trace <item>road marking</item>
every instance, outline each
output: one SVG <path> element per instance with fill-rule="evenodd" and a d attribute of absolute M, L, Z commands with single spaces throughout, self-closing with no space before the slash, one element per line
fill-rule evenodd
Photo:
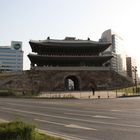
<path fill-rule="evenodd" d="M 96 110 L 88 111 L 77 110 L 67 109 L 62 108 L 48 107 L 37 106 L 29 105 L 24 105 L 13 103 L 8 103 L 6 104 L 19 106 L 28 107 L 35 107 L 33 108 L 37 107 L 36 108 L 48 109 L 59 110 L 63 110 L 65 112 L 65 111 L 70 112 L 80 112 L 78 113 L 64 113 L 64 114 L 73 115 L 81 116 L 82 118 L 82 116 L 85 117 L 93 117 L 93 115 L 85 115 L 86 113 L 90 113 L 94 112 L 95 113 L 96 112 L 100 114 L 101 112 L 102 114 L 102 111 L 100 111 L 100 112 Z M 105 113 L 103 111 L 103 115 L 104 114 L 107 114 Z M 81 115 L 82 114 L 78 114 L 81 113 L 85 113 Z M 115 109 L 116 113 L 118 110 L 116 111 Z"/>
<path fill-rule="evenodd" d="M 68 125 L 65 125 L 65 127 L 74 128 L 80 129 L 91 130 L 98 130 L 96 129 L 87 127 L 83 127 L 78 125 L 72 124 Z"/>
<path fill-rule="evenodd" d="M 32 105 L 24 105 L 13 103 L 6 103 L 6 104 L 19 106 L 26 107 L 33 107 L 45 109 L 51 109 L 58 110 L 67 111 L 71 111 L 76 112 L 80 110 L 77 110 L 67 109 L 61 108 L 49 107 L 45 107 Z M 89 111 L 79 111 L 82 112 L 91 112 Z"/>
<path fill-rule="evenodd" d="M 53 115 L 49 115 L 41 113 L 34 112 L 21 110 L 9 108 L 2 107 L 1 109 L 13 111 L 24 113 L 35 115 L 38 115 L 47 117 L 51 117 L 55 118 L 64 119 L 78 121 L 92 123 L 103 124 L 108 125 L 112 125 L 124 127 L 129 127 L 140 128 L 140 126 L 138 125 L 125 124 L 113 123 L 109 122 L 97 121 L 89 120 L 74 118 L 70 118 L 61 116 Z"/>
<path fill-rule="evenodd" d="M 46 107 L 42 106 L 33 105 L 29 105 L 23 104 L 25 105 L 14 103 L 8 103 L 10 102 L 6 103 L 6 104 L 18 106 L 27 107 L 33 107 L 45 109 L 50 109 L 59 110 L 73 112 L 71 111 L 76 112 L 87 113 L 91 112 L 90 113 L 94 111 L 95 112 L 101 113 L 100 112 L 102 113 L 104 111 L 110 111 L 110 110 L 97 109 L 82 111 L 84 110 L 80 110 L 76 109 L 78 110 L 72 109 L 59 108 L 53 107 L 48 107 L 44 106 Z M 116 110 L 111 110 L 111 111 L 115 111 Z M 85 108 L 88 109 L 90 108 Z"/>
<path fill-rule="evenodd" d="M 67 115 L 72 115 L 84 117 L 92 117 L 92 115 L 87 115 L 75 113 L 63 113 Z"/>
<path fill-rule="evenodd" d="M 63 113 L 69 115 L 74 115 L 84 117 L 91 117 L 98 118 L 111 119 L 119 119 L 119 118 L 107 116 L 95 115 L 96 116 L 91 115 L 87 115 L 81 114 L 83 115 L 76 113 Z"/>
<path fill-rule="evenodd" d="M 117 110 L 113 109 L 115 110 L 111 110 L 109 111 L 117 112 L 121 112 L 121 110 Z"/>
<path fill-rule="evenodd" d="M 49 109 L 57 110 L 58 112 L 58 110 L 70 112 L 75 112 L 84 113 L 90 113 L 95 112 L 93 113 L 97 112 L 98 114 L 102 114 L 100 113 L 105 114 L 107 113 L 103 112 L 104 111 L 99 109 L 98 111 L 98 109 L 94 110 L 96 109 L 90 111 L 88 110 L 85 111 L 79 110 L 66 109 L 62 108 L 48 107 L 39 106 L 29 105 L 24 105 L 13 103 L 6 103 L 6 104 L 19 106 L 26 107 L 32 107 L 36 108 Z M 112 115 L 116 115 L 116 111 L 117 113 L 117 114 L 121 112 L 122 112 L 121 115 L 124 114 L 125 114 L 127 113 L 122 110 L 117 110 L 113 109 L 115 110 L 107 110 L 113 112 Z M 72 114 L 70 115 L 74 114 L 73 115 L 78 113 L 70 113 Z M 83 114 L 80 116 L 85 116 Z M 63 113 L 66 114 L 70 114 L 68 113 Z M 136 115 L 139 116 L 140 116 L 140 115 Z M 88 115 L 87 116 L 88 118 Z"/>
<path fill-rule="evenodd" d="M 26 117 L 29 115 L 22 114 L 19 112 L 15 112 L 7 110 L 0 110 L 0 112 L 8 113 L 15 114 L 13 115 L 24 117 L 22 116 Z"/>
<path fill-rule="evenodd" d="M 37 119 L 33 119 L 36 121 L 47 123 L 49 123 L 57 125 L 65 126 L 66 124 L 54 122 L 45 120 Z"/>
<path fill-rule="evenodd" d="M 96 115 L 95 116 L 91 116 L 97 118 L 110 119 L 119 119 L 115 117 L 106 116 Z"/>
<path fill-rule="evenodd" d="M 36 121 L 47 123 L 56 124 L 54 125 L 59 125 L 71 128 L 83 129 L 88 130 L 97 130 L 97 129 L 85 127 L 73 124 L 68 124 L 68 125 L 63 123 L 59 123 L 50 121 L 38 119 L 33 119 Z"/>
<path fill-rule="evenodd" d="M 79 137 L 70 136 L 60 133 L 53 132 L 40 129 L 37 129 L 37 131 L 39 131 L 41 133 L 47 134 L 52 136 L 59 137 L 63 138 L 67 140 L 84 140 L 86 139 L 77 138 Z"/>

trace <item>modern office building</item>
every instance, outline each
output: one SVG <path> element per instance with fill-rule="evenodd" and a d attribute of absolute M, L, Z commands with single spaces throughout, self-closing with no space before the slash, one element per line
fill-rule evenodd
<path fill-rule="evenodd" d="M 3 71 L 6 72 L 10 72 L 19 71 L 23 70 L 23 58 L 22 43 L 21 41 L 11 41 L 11 46 L 0 46 L 0 71 L 3 72 Z"/>
<path fill-rule="evenodd" d="M 137 81 L 137 76 L 138 78 L 137 73 L 137 69 L 136 60 L 135 59 L 131 57 L 127 57 L 126 60 L 127 72 L 127 76 L 131 78 L 135 84 L 135 81 Z"/>
<path fill-rule="evenodd" d="M 110 65 L 111 69 L 116 71 L 117 72 L 122 75 L 127 76 L 126 71 L 126 54 L 123 43 L 123 39 L 116 33 L 114 32 L 110 29 L 108 30 L 107 30 L 103 32 L 100 40 L 103 42 L 110 42 L 111 44 L 109 48 L 103 52 L 103 55 L 113 55 L 113 58 L 108 62 Z"/>

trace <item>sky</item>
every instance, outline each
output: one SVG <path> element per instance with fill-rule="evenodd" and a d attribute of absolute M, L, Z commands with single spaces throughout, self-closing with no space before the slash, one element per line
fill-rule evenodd
<path fill-rule="evenodd" d="M 87 39 L 89 36 L 91 40 L 98 41 L 105 30 L 110 29 L 114 31 L 122 37 L 124 41 L 124 46 L 126 51 L 128 55 L 136 59 L 138 67 L 138 72 L 140 75 L 140 46 L 139 42 L 140 38 L 139 36 L 140 30 L 140 0 L 0 0 L 0 46 L 5 45 L 10 45 L 12 40 L 19 41 L 23 41 L 24 61 L 24 70 L 30 69 L 30 62 L 27 56 L 31 51 L 29 44 L 29 40 L 44 40 L 49 36 L 53 39 L 63 39 L 67 36 L 71 36 L 80 39 Z"/>

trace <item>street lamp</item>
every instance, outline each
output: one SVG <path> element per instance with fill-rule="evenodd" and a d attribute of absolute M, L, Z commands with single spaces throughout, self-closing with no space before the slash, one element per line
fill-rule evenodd
<path fill-rule="evenodd" d="M 134 73 L 134 81 L 136 88 L 136 94 L 137 92 L 137 66 L 132 66 L 132 70 Z"/>

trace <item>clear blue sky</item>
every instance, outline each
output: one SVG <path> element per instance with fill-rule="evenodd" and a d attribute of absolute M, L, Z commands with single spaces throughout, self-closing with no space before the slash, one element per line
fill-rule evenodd
<path fill-rule="evenodd" d="M 140 67 L 140 48 L 139 42 L 140 24 L 140 0 L 0 0 L 0 45 L 10 45 L 11 40 L 19 40 L 23 42 L 24 60 L 24 69 L 30 69 L 30 63 L 26 55 L 31 52 L 30 47 L 28 43 L 30 39 L 40 40 L 45 39 L 49 36 L 55 39 L 62 39 L 66 36 L 73 36 L 77 38 L 83 39 L 87 39 L 88 36 L 93 40 L 98 40 L 101 36 L 102 32 L 106 30 L 111 28 L 121 36 L 124 40 L 125 47 L 127 51 L 129 55 L 137 59 L 138 67 Z M 139 69 L 140 74 L 140 68 Z"/>

